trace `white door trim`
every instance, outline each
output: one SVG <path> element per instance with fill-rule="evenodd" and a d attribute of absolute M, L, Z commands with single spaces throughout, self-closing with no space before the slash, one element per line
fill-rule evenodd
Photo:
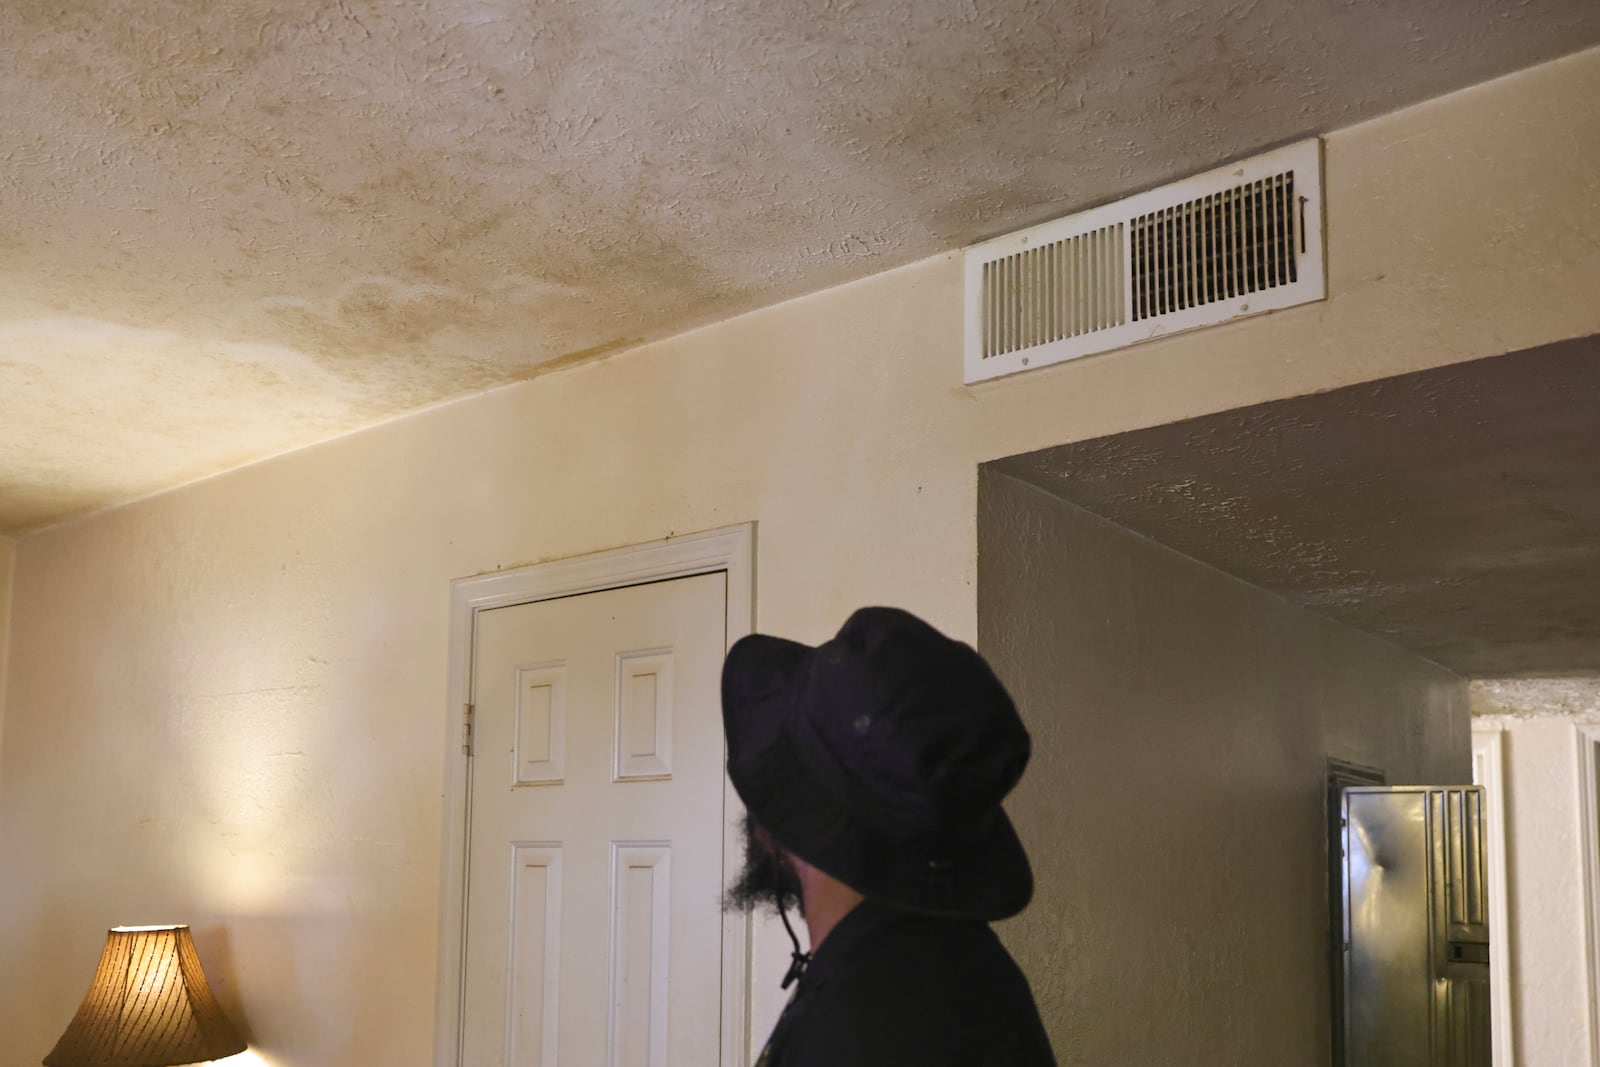
<path fill-rule="evenodd" d="M 1597 786 L 1597 775 L 1600 771 L 1600 725 L 1580 724 L 1576 730 L 1578 745 L 1578 791 L 1585 931 L 1584 944 L 1588 985 L 1587 1008 L 1591 1064 L 1600 1064 L 1600 790 Z"/>
<path fill-rule="evenodd" d="M 471 703 L 473 648 L 478 612 L 500 607 L 719 571 L 727 573 L 727 644 L 754 631 L 754 523 L 749 523 L 640 545 L 452 581 L 447 724 L 435 1056 L 435 1067 L 461 1067 L 467 852 L 472 765 L 463 748 L 466 706 Z M 749 916 L 724 915 L 722 936 L 721 1067 L 744 1067 L 749 1061 Z M 741 804 L 724 778 L 724 884 L 731 873 L 728 865 L 739 863 Z"/>
<path fill-rule="evenodd" d="M 1475 782 L 1484 788 L 1487 804 L 1489 918 L 1491 943 L 1490 964 L 1492 1039 L 1492 1061 L 1495 1067 L 1513 1067 L 1512 992 L 1509 967 L 1511 948 L 1509 936 L 1507 858 L 1505 843 L 1507 797 L 1504 785 L 1504 730 L 1498 727 L 1476 727 L 1471 731 Z"/>

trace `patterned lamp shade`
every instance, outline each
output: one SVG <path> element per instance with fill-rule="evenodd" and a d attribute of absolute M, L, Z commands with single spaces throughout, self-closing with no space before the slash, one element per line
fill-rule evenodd
<path fill-rule="evenodd" d="M 118 927 L 109 931 L 94 980 L 73 1020 L 43 1063 L 48 1067 L 165 1067 L 223 1058 L 244 1051 L 246 1044 L 223 1013 L 207 983 L 187 925 L 151 927 Z"/>

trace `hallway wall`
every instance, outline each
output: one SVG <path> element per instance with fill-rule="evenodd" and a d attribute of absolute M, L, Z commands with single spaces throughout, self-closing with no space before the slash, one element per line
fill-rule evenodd
<path fill-rule="evenodd" d="M 1033 906 L 1001 931 L 1033 982 L 1056 1049 L 1064 1063 L 1318 1064 L 1328 1062 L 1330 1036 L 1326 782 L 1329 757 L 1380 767 L 1391 784 L 1471 781 L 1466 680 L 1394 646 L 1306 611 L 1006 475 L 984 471 L 979 495 L 978 640 L 1015 695 L 1035 741 L 1033 762 L 1009 807 L 1037 868 L 1038 890 Z"/>

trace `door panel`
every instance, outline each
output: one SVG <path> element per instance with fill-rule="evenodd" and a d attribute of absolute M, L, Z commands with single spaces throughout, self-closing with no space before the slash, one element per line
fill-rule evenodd
<path fill-rule="evenodd" d="M 475 718 L 469 854 L 463 1047 L 465 1067 L 698 1067 L 719 1062 L 723 759 L 718 683 L 725 646 L 726 579 L 717 573 L 485 611 L 479 615 L 474 665 Z"/>

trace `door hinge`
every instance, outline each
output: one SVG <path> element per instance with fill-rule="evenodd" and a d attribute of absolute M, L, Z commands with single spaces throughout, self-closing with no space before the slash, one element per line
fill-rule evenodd
<path fill-rule="evenodd" d="M 475 706 L 467 702 L 463 707 L 462 732 L 462 753 L 469 758 L 473 755 L 473 729 Z"/>

